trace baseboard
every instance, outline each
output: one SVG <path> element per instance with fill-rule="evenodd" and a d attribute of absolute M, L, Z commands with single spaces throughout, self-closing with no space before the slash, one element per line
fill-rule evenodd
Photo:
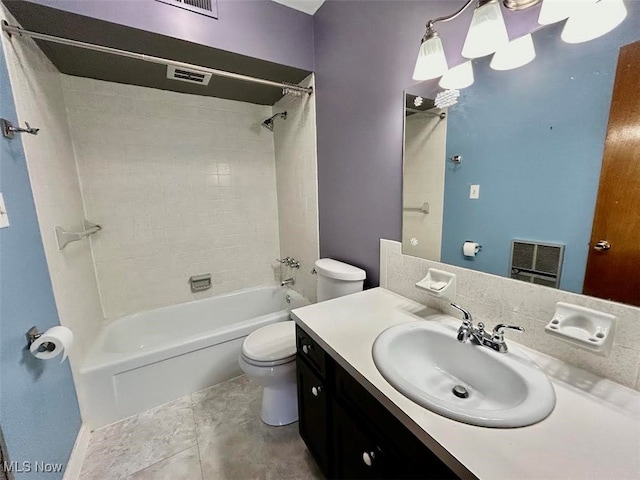
<path fill-rule="evenodd" d="M 83 463 L 89 444 L 91 433 L 88 427 L 82 424 L 77 436 L 75 444 L 70 456 L 64 473 L 63 480 L 77 480 L 79 479 Z"/>

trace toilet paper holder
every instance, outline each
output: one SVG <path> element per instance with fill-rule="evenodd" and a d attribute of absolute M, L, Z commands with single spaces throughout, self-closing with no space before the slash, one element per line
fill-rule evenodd
<path fill-rule="evenodd" d="M 476 256 L 482 249 L 482 245 L 478 243 L 471 240 L 467 240 L 463 243 L 462 250 L 464 257 L 468 258 L 472 258 Z"/>
<path fill-rule="evenodd" d="M 26 345 L 28 350 L 36 340 L 42 336 L 42 333 L 38 330 L 36 326 L 32 326 L 25 334 L 27 339 L 28 344 Z M 55 349 L 55 344 L 48 342 L 44 342 L 38 349 L 39 352 L 49 351 L 50 352 Z"/>

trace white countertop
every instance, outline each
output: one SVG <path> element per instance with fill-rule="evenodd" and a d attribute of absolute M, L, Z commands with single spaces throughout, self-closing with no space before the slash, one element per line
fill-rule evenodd
<path fill-rule="evenodd" d="M 334 359 L 360 382 L 426 445 L 462 478 L 499 479 L 635 479 L 640 479 L 640 393 L 512 342 L 509 346 L 516 346 L 536 361 L 551 378 L 557 397 L 556 409 L 544 420 L 531 426 L 509 429 L 486 428 L 464 424 L 436 414 L 414 403 L 392 387 L 380 374 L 374 364 L 371 351 L 374 340 L 385 328 L 409 321 L 430 321 L 423 318 L 438 312 L 381 288 L 370 290 L 293 310 L 295 319 Z M 458 324 L 451 325 L 453 335 Z"/>

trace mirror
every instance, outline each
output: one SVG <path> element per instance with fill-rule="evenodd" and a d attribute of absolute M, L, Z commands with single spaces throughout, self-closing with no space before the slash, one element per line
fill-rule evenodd
<path fill-rule="evenodd" d="M 489 67 L 490 57 L 474 60 L 475 84 L 462 91 L 457 104 L 448 108 L 445 120 L 440 120 L 435 108 L 423 113 L 410 112 L 412 97 L 431 97 L 439 90 L 433 81 L 416 85 L 406 90 L 403 192 L 403 253 L 499 275 L 582 293 L 590 247 L 590 241 L 619 49 L 639 39 L 636 18 L 631 17 L 609 34 L 587 43 L 570 45 L 560 41 L 561 22 L 533 33 L 537 56 L 533 62 L 514 70 L 496 72 Z M 475 257 L 463 256 L 463 244 L 468 240 L 483 245 Z M 614 271 L 606 275 L 615 282 L 626 282 L 625 273 Z M 640 205 L 627 209 L 628 215 L 638 216 Z M 613 298 L 590 291 L 590 295 Z M 629 217 L 629 224 L 640 224 Z M 640 305 L 639 287 L 636 299 Z"/>
<path fill-rule="evenodd" d="M 405 110 L 403 178 L 403 253 L 429 259 L 441 259 L 441 250 L 445 179 L 445 157 L 447 124 L 447 112 L 434 107 L 433 100 L 406 92 L 405 99 Z"/>

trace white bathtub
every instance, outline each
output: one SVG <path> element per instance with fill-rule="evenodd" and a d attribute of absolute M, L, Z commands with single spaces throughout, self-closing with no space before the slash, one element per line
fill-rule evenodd
<path fill-rule="evenodd" d="M 81 395 L 84 406 L 84 421 L 93 429 L 138 413 L 242 374 L 237 359 L 243 339 L 253 331 L 265 325 L 290 319 L 290 309 L 309 304 L 306 300 L 294 291 L 278 287 L 258 287 L 182 304 L 152 310 L 122 317 L 105 326 L 96 340 L 80 372 Z"/>

